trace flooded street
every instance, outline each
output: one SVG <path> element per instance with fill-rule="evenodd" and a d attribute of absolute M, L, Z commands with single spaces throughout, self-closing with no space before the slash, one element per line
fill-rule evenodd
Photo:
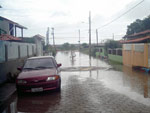
<path fill-rule="evenodd" d="M 70 56 L 70 52 L 58 52 L 56 58 L 57 62 L 62 64 L 62 71 L 61 75 L 62 83 L 62 88 L 60 93 L 52 91 L 48 92 L 43 92 L 32 94 L 26 94 L 18 97 L 16 93 L 8 102 L 7 106 L 2 113 L 150 113 L 150 74 L 147 74 L 138 70 L 133 70 L 127 67 L 120 65 L 121 64 L 108 63 L 99 59 L 94 58 L 82 53 L 76 52 L 76 56 L 72 59 Z"/>

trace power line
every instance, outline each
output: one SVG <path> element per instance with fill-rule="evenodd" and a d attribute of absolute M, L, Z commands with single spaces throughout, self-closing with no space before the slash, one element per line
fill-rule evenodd
<path fill-rule="evenodd" d="M 128 10 L 124 13 L 119 16 L 106 24 L 102 26 L 97 28 L 98 29 L 100 29 L 104 27 L 109 25 L 110 24 L 114 22 L 123 16 L 128 13 L 139 5 L 143 2 L 145 1 L 143 0 L 137 4 L 133 7 Z"/>

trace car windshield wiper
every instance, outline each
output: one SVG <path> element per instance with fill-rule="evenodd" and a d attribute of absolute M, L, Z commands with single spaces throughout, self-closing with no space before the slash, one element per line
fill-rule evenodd
<path fill-rule="evenodd" d="M 34 67 L 37 69 L 37 68 L 44 69 L 51 68 L 55 68 L 53 67 L 47 67 L 43 66 Z"/>

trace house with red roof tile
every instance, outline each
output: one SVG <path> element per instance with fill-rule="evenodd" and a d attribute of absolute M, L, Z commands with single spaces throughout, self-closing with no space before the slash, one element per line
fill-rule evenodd
<path fill-rule="evenodd" d="M 17 37 L 22 37 L 23 39 L 23 30 L 26 29 L 27 29 L 27 28 L 15 22 L 4 17 L 0 16 L 0 40 L 5 40 L 9 41 L 7 40 L 12 41 L 21 41 L 21 39 Z M 21 36 L 18 35 L 21 34 Z"/>
<path fill-rule="evenodd" d="M 43 54 L 43 47 L 44 37 L 40 35 L 39 34 L 32 37 L 25 38 L 23 34 L 23 30 L 27 28 L 17 23 L 6 18 L 0 16 L 0 84 L 6 81 L 16 77 L 18 70 L 17 72 L 17 67 L 23 66 L 22 65 L 26 58 L 33 56 L 42 56 Z"/>
<path fill-rule="evenodd" d="M 130 67 L 142 67 L 150 69 L 150 30 L 145 30 L 147 31 L 140 32 L 135 34 L 129 35 L 124 36 L 123 39 L 125 40 L 122 40 L 119 42 L 123 44 L 123 53 L 122 51 L 123 57 L 123 64 Z"/>

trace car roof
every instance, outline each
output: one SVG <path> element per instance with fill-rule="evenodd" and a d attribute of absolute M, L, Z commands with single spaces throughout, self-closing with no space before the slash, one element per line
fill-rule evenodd
<path fill-rule="evenodd" d="M 28 60 L 35 59 L 39 59 L 50 58 L 54 59 L 54 57 L 52 56 L 35 56 L 37 57 L 32 57 L 28 58 Z"/>

